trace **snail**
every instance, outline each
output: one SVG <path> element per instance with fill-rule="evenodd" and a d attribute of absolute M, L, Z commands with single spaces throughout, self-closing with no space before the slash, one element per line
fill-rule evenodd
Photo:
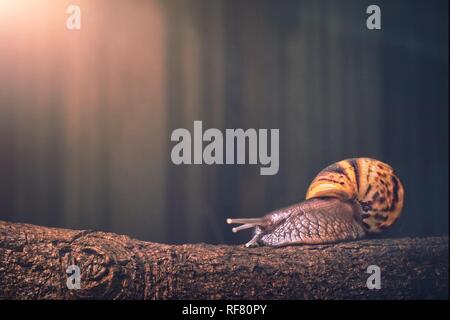
<path fill-rule="evenodd" d="M 281 209 L 275 210 L 260 218 L 227 219 L 227 224 L 243 224 L 232 229 L 233 233 L 254 227 L 254 236 L 245 246 L 249 247 L 263 245 L 276 247 L 294 244 L 321 244 L 360 239 L 369 234 L 379 233 L 394 224 L 401 215 L 404 201 L 404 190 L 403 185 L 391 166 L 378 160 L 367 158 L 354 158 L 337 162 L 327 167 L 316 176 L 308 188 L 305 201 Z"/>

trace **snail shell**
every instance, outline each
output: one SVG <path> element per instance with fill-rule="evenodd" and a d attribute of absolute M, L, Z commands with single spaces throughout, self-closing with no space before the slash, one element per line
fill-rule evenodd
<path fill-rule="evenodd" d="M 327 167 L 316 176 L 308 188 L 305 201 L 285 208 L 276 210 L 261 218 L 239 219 L 227 219 L 227 223 L 239 223 L 243 225 L 233 228 L 234 232 L 255 227 L 255 233 L 253 239 L 245 245 L 249 246 L 262 245 L 280 246 L 292 244 L 316 244 L 358 239 L 363 237 L 367 234 L 378 233 L 382 231 L 395 223 L 401 214 L 404 202 L 404 190 L 403 185 L 391 166 L 378 160 L 367 158 L 355 158 L 340 161 Z"/>
<path fill-rule="evenodd" d="M 335 197 L 345 201 L 355 201 L 360 204 L 362 210 L 360 213 L 361 222 L 366 231 L 370 233 L 377 233 L 390 226 L 400 217 L 402 211 L 404 198 L 404 188 L 391 166 L 375 159 L 365 158 L 355 158 L 341 161 L 327 167 L 318 174 L 309 187 L 306 195 L 306 199 L 326 197 Z"/>

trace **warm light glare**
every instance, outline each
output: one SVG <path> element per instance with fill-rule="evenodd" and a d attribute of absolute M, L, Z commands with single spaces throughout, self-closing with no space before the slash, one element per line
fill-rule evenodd
<path fill-rule="evenodd" d="M 163 138 L 165 81 L 164 74 L 165 58 L 163 18 L 158 1 L 130 1 L 0 0 L 0 126 L 13 133 L 14 149 L 14 176 L 20 181 L 14 187 L 14 205 L 18 212 L 26 212 L 29 198 L 21 196 L 28 186 L 30 177 L 26 172 L 31 168 L 39 190 L 47 190 L 49 175 L 56 174 L 62 186 L 61 203 L 64 221 L 71 223 L 80 222 L 83 214 L 90 222 L 95 222 L 101 209 L 102 179 L 108 179 L 113 186 L 110 192 L 123 195 L 122 189 L 129 185 L 136 189 L 132 198 L 111 197 L 116 204 L 111 206 L 111 214 L 129 204 L 135 206 L 148 200 L 149 181 L 162 179 Z M 82 20 L 80 30 L 70 30 L 67 26 L 67 7 L 75 3 L 80 7 Z M 124 170 L 104 171 L 104 160 L 119 169 L 129 161 L 134 162 Z M 162 199 L 152 203 L 152 208 L 162 207 Z M 49 154 L 62 154 L 57 161 L 50 159 Z M 148 209 L 138 213 L 149 221 Z M 43 206 L 48 197 L 41 195 Z M 59 174 L 54 167 L 62 168 Z M 141 179 L 150 175 L 152 179 Z"/>
<path fill-rule="evenodd" d="M 58 7 L 65 2 L 60 3 L 50 0 L 0 0 L 0 26 L 4 26 L 5 23 L 9 23 L 13 22 L 18 23 L 25 23 L 33 21 L 37 18 L 41 16 L 43 18 L 42 14 L 45 13 L 48 15 L 52 14 L 53 10 L 52 8 Z"/>

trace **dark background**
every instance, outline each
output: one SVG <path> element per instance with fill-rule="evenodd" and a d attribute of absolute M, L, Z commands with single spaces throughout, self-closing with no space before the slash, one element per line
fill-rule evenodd
<path fill-rule="evenodd" d="M 274 1 L 199 1 L 70 1 L 44 0 L 2 2 L 0 6 L 0 219 L 58 227 L 105 230 L 125 234 L 145 240 L 172 243 L 192 242 L 241 243 L 251 236 L 247 233 L 235 235 L 225 223 L 227 217 L 256 217 L 276 208 L 302 200 L 309 183 L 318 171 L 337 160 L 367 155 L 393 165 L 405 185 L 406 195 L 404 214 L 389 236 L 423 236 L 448 234 L 448 142 L 448 1 Z M 280 128 L 280 170 L 276 176 L 259 176 L 259 166 L 240 165 L 228 166 L 174 166 L 170 160 L 170 133 L 180 126 L 192 130 L 194 120 L 202 120 L 204 128 Z M 80 4 L 82 15 L 82 30 L 70 31 L 65 28 L 67 4 Z M 381 6 L 382 30 L 371 31 L 366 28 L 366 9 L 371 3 Z"/>

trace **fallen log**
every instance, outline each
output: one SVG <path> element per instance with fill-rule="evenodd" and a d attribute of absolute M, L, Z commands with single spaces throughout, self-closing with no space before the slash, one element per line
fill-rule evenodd
<path fill-rule="evenodd" d="M 197 244 L 171 245 L 139 241 L 124 235 L 88 230 L 71 230 L 0 221 L 0 299 L 432 299 L 448 299 L 448 237 L 409 238 L 395 239 L 374 239 L 326 245 L 310 245 L 279 248 L 247 248 L 240 246 Z M 371 265 L 379 266 L 381 289 L 369 289 L 367 285 Z M 73 288 L 74 270 L 68 266 L 77 266 L 80 272 L 80 289 Z"/>

